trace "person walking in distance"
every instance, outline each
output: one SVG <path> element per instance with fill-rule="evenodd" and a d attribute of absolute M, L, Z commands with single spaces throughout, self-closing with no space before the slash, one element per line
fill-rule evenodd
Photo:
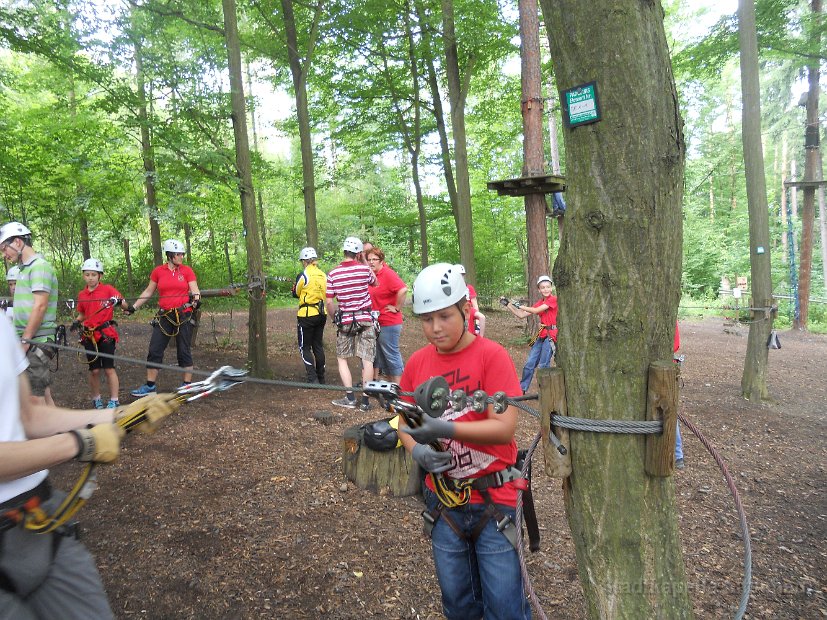
<path fill-rule="evenodd" d="M 150 363 L 160 364 L 171 338 L 176 339 L 178 365 L 185 370 L 183 376 L 184 384 L 192 381 L 193 361 L 191 351 L 192 329 L 193 331 L 192 313 L 200 304 L 201 297 L 195 272 L 188 266 L 183 264 L 185 247 L 179 240 L 169 239 L 164 242 L 163 248 L 166 255 L 166 263 L 158 266 L 151 272 L 149 284 L 128 310 L 130 314 L 147 302 L 157 290 L 158 294 L 159 311 L 154 321 L 147 359 Z M 146 373 L 146 383 L 131 392 L 132 396 L 141 397 L 156 392 L 157 368 L 148 367 Z"/>
<path fill-rule="evenodd" d="M 363 384 L 373 379 L 373 362 L 376 350 L 376 332 L 371 314 L 371 300 L 368 288 L 376 284 L 376 277 L 370 267 L 357 259 L 363 248 L 363 243 L 356 237 L 347 237 L 342 245 L 344 260 L 327 274 L 326 304 L 328 315 L 333 316 L 337 329 L 336 351 L 339 374 L 345 389 L 345 397 L 331 401 L 335 405 L 350 408 L 370 409 L 369 399 L 367 395 L 363 395 L 361 404 L 357 405 L 353 388 L 352 376 L 348 362 L 349 357 L 356 357 L 360 360 L 362 380 Z M 334 305 L 334 299 L 338 304 L 338 310 Z"/>
<path fill-rule="evenodd" d="M 325 384 L 325 356 L 323 336 L 327 318 L 325 309 L 326 291 L 326 275 L 318 266 L 318 258 L 315 248 L 305 247 L 300 251 L 299 258 L 304 268 L 296 281 L 295 294 L 299 301 L 299 307 L 297 313 L 297 329 L 299 349 L 309 383 Z"/>

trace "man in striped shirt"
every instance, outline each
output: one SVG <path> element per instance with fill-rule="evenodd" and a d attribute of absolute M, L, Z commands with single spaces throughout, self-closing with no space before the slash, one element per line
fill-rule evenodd
<path fill-rule="evenodd" d="M 360 239 L 348 236 L 343 243 L 344 261 L 327 274 L 326 306 L 328 315 L 332 316 L 337 328 L 336 353 L 339 373 L 346 391 L 345 398 L 333 400 L 332 404 L 353 409 L 358 407 L 365 412 L 370 408 L 368 396 L 363 395 L 361 404 L 357 405 L 353 389 L 351 371 L 347 361 L 354 356 L 361 360 L 362 376 L 363 384 L 373 379 L 373 364 L 376 348 L 376 332 L 371 314 L 371 302 L 368 287 L 376 284 L 376 278 L 373 272 L 364 261 L 359 259 L 363 251 L 363 245 Z M 334 298 L 338 303 L 338 311 L 334 305 Z"/>
<path fill-rule="evenodd" d="M 13 321 L 16 332 L 23 342 L 22 346 L 28 360 L 27 374 L 31 385 L 32 402 L 54 406 L 50 390 L 51 378 L 51 360 L 56 353 L 56 348 L 48 346 L 38 346 L 38 343 L 54 343 L 55 339 L 58 284 L 54 267 L 32 248 L 31 232 L 26 226 L 18 222 L 11 222 L 0 228 L 0 250 L 7 261 L 20 265 L 13 303 L 14 310 Z"/>

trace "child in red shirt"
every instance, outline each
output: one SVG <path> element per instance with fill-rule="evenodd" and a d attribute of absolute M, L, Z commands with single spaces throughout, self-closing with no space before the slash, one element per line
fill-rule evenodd
<path fill-rule="evenodd" d="M 108 284 L 101 283 L 103 268 L 102 262 L 94 258 L 89 258 L 82 264 L 82 272 L 86 287 L 78 295 L 76 319 L 72 326 L 73 330 L 82 328 L 81 342 L 87 351 L 86 358 L 90 373 L 88 378 L 93 406 L 98 409 L 104 408 L 101 392 L 100 377 L 100 369 L 104 370 L 110 394 L 106 408 L 119 407 L 119 380 L 114 365 L 114 359 L 99 355 L 99 353 L 114 355 L 119 336 L 113 317 L 113 309 L 117 305 L 127 309 L 127 303 L 116 288 Z"/>
<path fill-rule="evenodd" d="M 426 480 L 425 497 L 431 524 L 432 551 L 442 595 L 443 612 L 448 619 L 485 618 L 494 610 L 503 618 L 530 619 L 530 607 L 524 593 L 518 555 L 505 533 L 514 519 L 517 489 L 512 479 L 502 484 L 490 481 L 494 472 L 512 473 L 518 451 L 514 437 L 518 413 L 512 405 L 499 415 L 490 407 L 477 413 L 469 403 L 456 410 L 450 405 L 438 419 L 424 414 L 421 426 L 412 429 L 400 422 L 400 440 L 424 470 L 447 478 L 472 482 L 470 501 L 463 505 L 448 507 L 440 503 L 430 475 Z M 470 394 L 479 389 L 491 394 L 501 390 L 511 398 L 521 393 L 514 365 L 504 348 L 497 343 L 475 335 L 465 326 L 470 306 L 467 287 L 457 265 L 439 263 L 428 267 L 419 274 L 413 286 L 413 312 L 420 316 L 422 328 L 429 344 L 412 355 L 405 367 L 400 382 L 401 390 L 409 392 L 433 376 L 444 376 L 452 390 L 461 389 Z M 428 444 L 438 440 L 444 449 L 438 451 Z"/>

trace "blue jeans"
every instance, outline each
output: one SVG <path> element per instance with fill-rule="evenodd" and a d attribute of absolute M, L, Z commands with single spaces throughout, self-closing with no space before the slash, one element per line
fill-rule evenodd
<path fill-rule="evenodd" d="M 448 620 L 484 619 L 489 620 L 527 620 L 531 618 L 530 605 L 525 595 L 517 552 L 504 535 L 496 529 L 496 519 L 490 518 L 474 543 L 460 538 L 446 521 L 445 514 L 468 536 L 474 530 L 486 508 L 486 504 L 467 504 L 459 508 L 445 510 L 436 522 L 432 532 L 432 550 L 436 571 L 442 594 L 443 612 Z M 432 511 L 439 499 L 427 488 L 425 494 L 426 503 Z M 498 505 L 499 510 L 504 514 L 514 516 L 514 509 Z"/>
<path fill-rule="evenodd" d="M 378 335 L 374 367 L 380 369 L 388 376 L 400 376 L 404 368 L 404 364 L 399 347 L 399 342 L 402 329 L 402 324 L 382 326 Z"/>
<path fill-rule="evenodd" d="M 523 369 L 522 377 L 520 382 L 523 393 L 527 392 L 533 378 L 536 368 L 546 368 L 550 367 L 552 358 L 554 353 L 554 349 L 551 338 L 546 337 L 542 340 L 538 338 L 532 346 L 530 350 L 528 358 Z"/>
<path fill-rule="evenodd" d="M 677 426 L 676 438 L 675 455 L 675 460 L 683 459 L 682 439 L 680 429 L 680 424 L 678 421 Z"/>

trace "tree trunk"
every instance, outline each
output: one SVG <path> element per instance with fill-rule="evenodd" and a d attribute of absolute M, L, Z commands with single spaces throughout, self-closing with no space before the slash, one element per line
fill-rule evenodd
<path fill-rule="evenodd" d="M 562 91 L 594 79 L 597 83 L 603 120 L 594 124 L 564 129 L 569 201 L 561 247 L 553 270 L 559 294 L 559 364 L 564 371 L 568 414 L 579 417 L 626 420 L 646 420 L 648 368 L 653 361 L 671 359 L 681 279 L 683 174 L 685 161 L 685 145 L 660 3 L 631 0 L 541 0 L 558 86 Z M 564 482 L 564 499 L 590 618 L 691 618 L 692 606 L 687 594 L 672 479 L 649 476 L 644 471 L 645 442 L 642 436 L 595 433 L 571 433 L 572 475 Z"/>
<path fill-rule="evenodd" d="M 158 213 L 155 183 L 157 177 L 150 135 L 147 108 L 146 90 L 141 47 L 139 40 L 134 42 L 135 61 L 137 78 L 138 116 L 140 127 L 142 160 L 144 167 L 144 180 L 145 200 L 150 228 L 150 236 L 155 266 L 163 263 L 163 259 L 160 228 L 158 222 Z"/>
<path fill-rule="evenodd" d="M 466 63 L 464 76 L 460 75 L 458 47 L 455 30 L 453 0 L 442 0 L 443 39 L 445 58 L 445 67 L 448 89 L 454 149 L 455 172 L 457 196 L 457 229 L 461 262 L 466 268 L 465 278 L 468 284 L 477 285 L 473 237 L 473 227 L 471 203 L 470 177 L 468 167 L 467 144 L 465 122 L 465 105 L 473 64 L 473 58 Z"/>
<path fill-rule="evenodd" d="M 825 209 L 825 202 L 824 189 L 823 185 L 818 187 L 818 198 L 821 246 L 823 279 L 824 281 L 824 295 L 827 296 L 827 209 Z M 817 176 L 817 181 L 823 181 L 823 158 L 819 149 L 819 158 Z"/>
<path fill-rule="evenodd" d="M 422 39 L 423 59 L 427 72 L 427 80 L 430 90 L 434 116 L 440 143 L 440 150 L 446 186 L 458 235 L 460 223 L 458 207 L 456 184 L 454 178 L 444 112 L 434 60 L 430 50 L 432 44 L 430 36 L 431 27 L 428 22 L 422 0 L 414 0 L 414 4 L 417 14 Z"/>
<path fill-rule="evenodd" d="M 549 131 L 550 159 L 552 170 L 552 174 L 557 175 L 561 174 L 560 158 L 559 149 L 557 106 L 558 101 L 554 84 L 550 78 L 548 86 L 548 121 Z"/>
<path fill-rule="evenodd" d="M 538 0 L 519 0 L 519 13 L 521 48 L 522 115 L 524 138 L 524 155 L 523 176 L 545 175 L 543 140 L 543 102 L 541 89 Z M 548 274 L 549 260 L 549 244 L 546 214 L 547 210 L 546 195 L 535 193 L 525 196 L 528 261 L 527 296 L 532 305 L 540 296 L 536 283 L 539 276 Z M 535 330 L 538 324 L 537 316 L 531 315 L 529 323 L 531 332 Z"/>
<path fill-rule="evenodd" d="M 760 90 L 754 0 L 739 0 L 738 12 L 742 98 L 742 130 L 749 219 L 751 270 L 751 307 L 756 308 L 767 308 L 766 312 L 755 310 L 750 326 L 745 363 L 741 383 L 742 393 L 745 398 L 756 401 L 768 399 L 768 338 L 772 327 L 773 313 L 768 309 L 773 306 L 769 236 L 769 219 L 761 133 Z"/>
<path fill-rule="evenodd" d="M 136 289 L 134 285 L 133 271 L 131 259 L 130 244 L 129 239 L 125 237 L 122 239 L 123 244 L 124 258 L 126 267 L 127 277 L 127 287 L 130 293 L 134 293 Z"/>
<path fill-rule="evenodd" d="M 256 193 L 259 230 L 260 230 L 264 264 L 267 264 L 269 257 L 269 253 L 266 230 L 262 194 L 261 188 Z M 254 149 L 255 153 L 259 153 L 255 100 L 252 94 L 252 80 L 249 62 L 246 65 L 246 73 L 249 95 L 250 93 L 250 115 Z"/>
<path fill-rule="evenodd" d="M 787 170 L 787 148 L 786 133 L 782 135 L 781 187 L 781 197 L 780 206 L 781 212 L 782 234 L 783 260 L 786 264 L 788 261 L 787 222 L 787 194 L 788 190 L 785 184 L 787 180 L 786 172 Z"/>
<path fill-rule="evenodd" d="M 799 296 L 800 314 L 794 325 L 796 329 L 806 330 L 808 325 L 808 316 L 810 295 L 815 212 L 815 199 L 816 191 L 814 186 L 808 185 L 803 189 L 802 225 L 799 266 Z M 807 66 L 809 87 L 806 108 L 805 149 L 805 165 L 804 180 L 808 182 L 816 181 L 820 161 L 819 152 L 820 127 L 818 115 L 819 95 L 819 60 L 813 60 Z M 815 55 L 820 49 L 821 33 L 819 28 L 813 28 L 810 37 L 810 48 Z M 812 0 L 811 9 L 814 16 L 821 14 L 821 0 Z"/>
<path fill-rule="evenodd" d="M 246 109 L 243 87 L 239 37 L 238 33 L 235 0 L 222 0 L 231 92 L 232 116 L 236 155 L 236 164 L 246 243 L 250 299 L 248 326 L 248 358 L 253 376 L 262 377 L 269 374 L 267 354 L 266 301 L 259 232 L 257 226 L 246 119 Z"/>
<path fill-rule="evenodd" d="M 288 57 L 294 86 L 302 161 L 303 193 L 304 198 L 307 244 L 318 249 L 318 229 L 316 212 L 315 179 L 311 129 L 306 84 L 307 74 L 311 61 L 314 43 L 314 38 L 311 34 L 303 64 L 298 49 L 297 34 L 292 0 L 281 0 L 284 17 Z M 323 2 L 320 0 L 315 7 L 314 31 Z"/>

